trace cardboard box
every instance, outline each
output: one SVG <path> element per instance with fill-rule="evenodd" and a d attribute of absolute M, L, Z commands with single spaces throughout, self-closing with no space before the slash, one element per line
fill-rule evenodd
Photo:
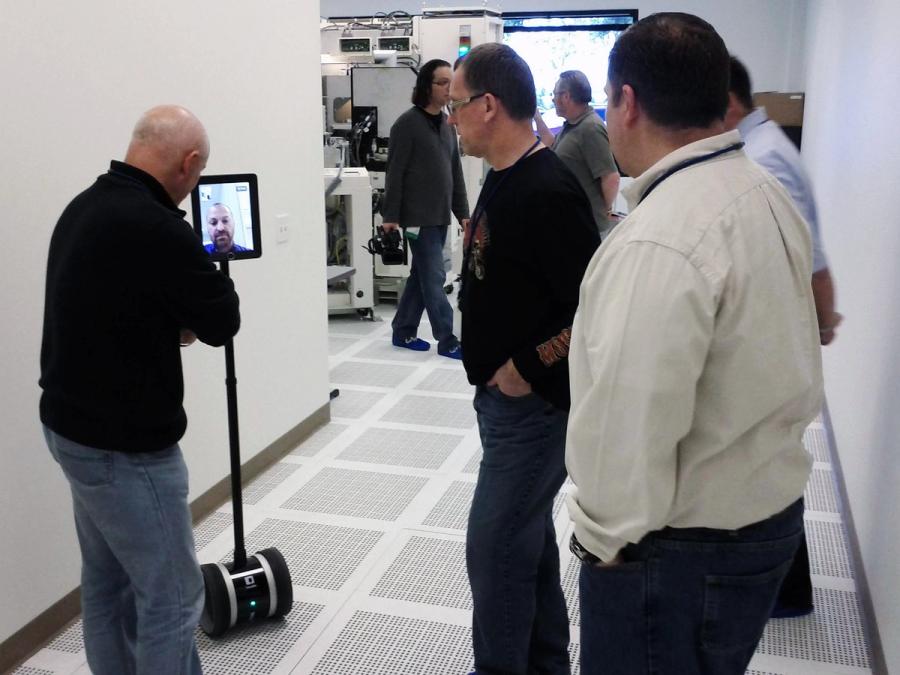
<path fill-rule="evenodd" d="M 802 126 L 805 94 L 801 92 L 786 93 L 778 92 L 758 92 L 753 95 L 754 106 L 765 106 L 769 118 L 782 126 Z"/>

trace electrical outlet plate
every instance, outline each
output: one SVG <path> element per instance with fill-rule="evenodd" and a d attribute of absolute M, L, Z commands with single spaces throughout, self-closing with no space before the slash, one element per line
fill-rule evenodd
<path fill-rule="evenodd" d="M 276 224 L 276 243 L 286 243 L 289 238 L 289 229 L 288 214 L 278 214 L 275 216 Z"/>

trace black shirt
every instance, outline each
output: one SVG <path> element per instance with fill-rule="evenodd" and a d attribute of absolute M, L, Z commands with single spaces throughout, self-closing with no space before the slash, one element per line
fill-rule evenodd
<path fill-rule="evenodd" d="M 554 153 L 543 148 L 503 171 L 488 172 L 475 213 L 480 222 L 472 222 L 466 239 L 461 298 L 463 360 L 470 384 L 484 385 L 509 358 L 537 393 L 559 409 L 569 408 L 568 351 L 570 331 L 578 301 L 580 283 L 589 261 L 600 242 L 588 199 L 575 177 Z"/>
<path fill-rule="evenodd" d="M 67 206 L 53 232 L 48 257 L 40 381 L 43 392 L 39 408 L 42 422 L 58 434 L 83 445 L 125 452 L 160 451 L 179 441 L 186 429 L 179 334 L 182 327 L 193 331 L 201 341 L 218 347 L 237 332 L 240 322 L 237 297 L 232 282 L 215 268 L 199 239 L 162 186 L 152 176 L 130 165 L 113 161 L 109 171 Z"/>

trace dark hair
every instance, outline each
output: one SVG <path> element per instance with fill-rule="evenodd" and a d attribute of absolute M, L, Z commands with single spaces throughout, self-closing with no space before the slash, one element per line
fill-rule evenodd
<path fill-rule="evenodd" d="M 711 25 L 698 17 L 684 13 L 657 13 L 644 18 L 621 35 L 610 52 L 608 74 L 612 103 L 618 104 L 624 84 L 631 85 L 639 104 L 653 122 L 669 129 L 704 128 L 723 118 L 728 104 L 729 55 L 723 40 Z"/>
<path fill-rule="evenodd" d="M 441 67 L 450 67 L 449 63 L 440 59 L 434 59 L 425 63 L 418 72 L 411 100 L 414 105 L 425 108 L 431 103 L 432 93 L 432 83 L 435 70 Z"/>
<path fill-rule="evenodd" d="M 513 120 L 523 120 L 532 118 L 537 105 L 534 81 L 530 68 L 524 60 L 509 46 L 497 43 L 486 43 L 473 48 L 462 60 L 457 62 L 457 67 L 464 71 L 465 81 L 472 94 L 487 92 L 492 94 L 502 102 L 503 106 Z"/>
<path fill-rule="evenodd" d="M 729 91 L 734 94 L 740 103 L 748 110 L 752 110 L 754 106 L 751 92 L 752 88 L 750 75 L 745 66 L 735 57 L 731 55 L 730 62 L 730 74 Z"/>
<path fill-rule="evenodd" d="M 574 70 L 569 70 L 561 73 L 559 79 L 562 84 L 564 91 L 568 92 L 571 98 L 578 103 L 587 104 L 591 102 L 592 98 L 592 89 L 589 81 L 586 76 L 582 71 Z"/>

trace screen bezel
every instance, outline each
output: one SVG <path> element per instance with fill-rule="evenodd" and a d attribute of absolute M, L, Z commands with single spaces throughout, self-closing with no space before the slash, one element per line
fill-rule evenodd
<path fill-rule="evenodd" d="M 251 231 L 255 248 L 249 251 L 222 253 L 207 253 L 212 261 L 233 261 L 258 258 L 262 256 L 262 247 L 257 178 L 257 174 L 223 174 L 221 175 L 205 175 L 200 177 L 197 185 L 191 192 L 193 223 L 194 229 L 202 244 L 204 237 L 204 223 L 200 211 L 201 207 L 199 189 L 201 185 L 236 183 L 247 183 L 249 187 L 249 196 L 251 219 Z"/>

